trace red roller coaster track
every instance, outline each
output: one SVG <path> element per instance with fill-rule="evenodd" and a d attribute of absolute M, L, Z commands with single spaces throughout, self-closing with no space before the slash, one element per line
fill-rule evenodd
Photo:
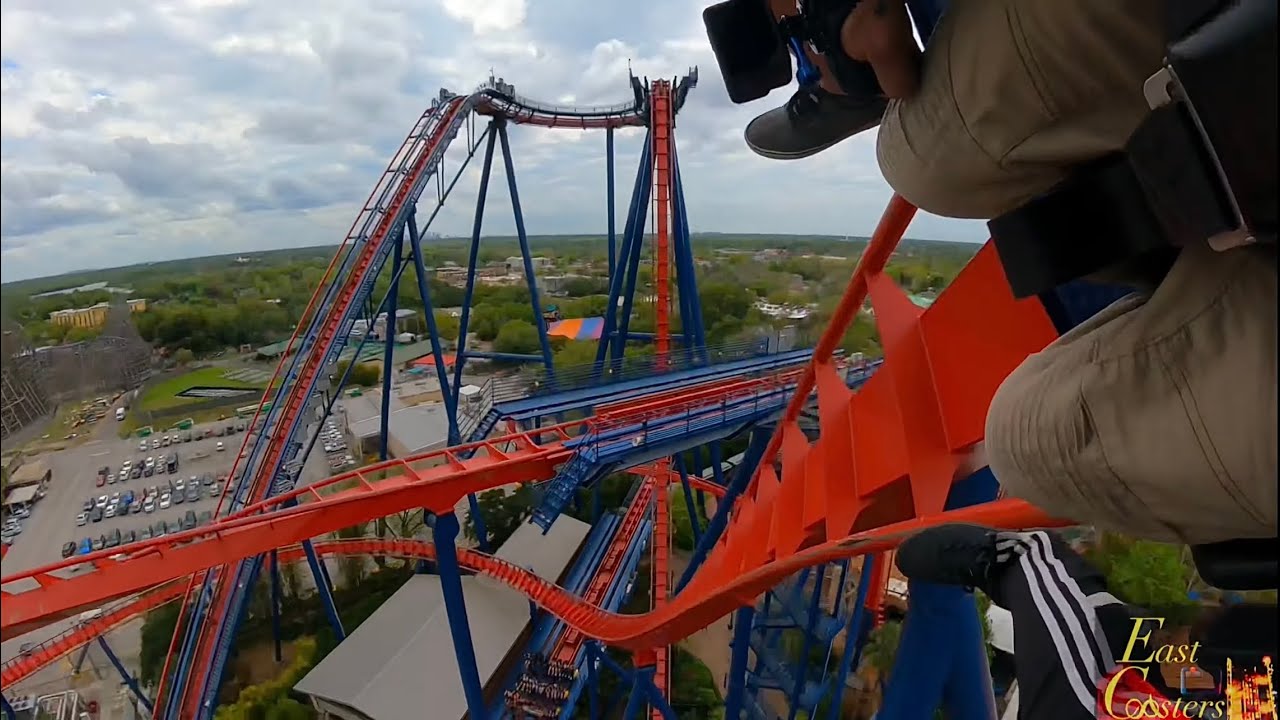
<path fill-rule="evenodd" d="M 1012 528 L 1064 524 L 1020 501 L 1006 500 L 942 514 L 942 503 L 971 446 L 981 439 L 987 404 L 1001 381 L 1021 361 L 1056 335 L 1039 303 L 1013 300 L 991 246 L 984 248 L 929 310 L 920 310 L 882 271 L 914 209 L 895 198 L 858 267 L 829 330 L 820 343 L 751 488 L 734 507 L 728 528 L 685 591 L 650 613 L 630 617 L 608 613 L 516 567 L 472 551 L 460 551 L 461 561 L 514 587 L 585 635 L 637 652 L 668 645 L 700 629 L 804 567 L 889 549 L 914 531 L 943 522 L 962 521 Z M 462 495 L 511 480 L 547 478 L 571 451 L 564 445 L 575 425 L 555 427 L 557 441 L 542 445 L 529 432 L 481 444 L 475 459 L 461 460 L 454 450 L 373 466 L 287 495 L 302 501 L 298 507 L 280 508 L 281 497 L 265 501 L 207 529 L 187 532 L 142 547 L 124 560 L 78 578 L 59 578 L 50 572 L 73 561 L 4 578 L 4 584 L 34 578 L 40 589 L 5 596 L 0 625 L 7 636 L 104 601 L 400 510 L 421 506 L 447 513 Z M 857 393 L 846 389 L 829 357 L 844 328 L 869 296 L 886 356 L 884 366 Z M 324 545 L 352 552 L 418 557 L 430 551 L 413 541 L 343 541 Z M 808 442 L 795 420 L 813 388 L 817 389 L 821 436 Z M 770 459 L 780 448 L 781 478 Z"/>

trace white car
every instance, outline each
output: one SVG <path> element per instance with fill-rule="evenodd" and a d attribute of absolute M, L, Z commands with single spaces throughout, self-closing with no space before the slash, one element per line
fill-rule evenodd
<path fill-rule="evenodd" d="M 111 503 L 106 506 L 104 510 L 104 518 L 113 518 L 116 514 L 116 510 L 118 506 L 116 503 Z"/>
<path fill-rule="evenodd" d="M 139 452 L 143 452 L 149 449 L 145 440 L 139 442 L 138 448 Z"/>
<path fill-rule="evenodd" d="M 171 505 L 171 498 L 170 494 L 166 492 L 160 496 L 159 503 L 159 507 L 161 510 L 168 509 Z"/>
<path fill-rule="evenodd" d="M 216 451 L 225 451 L 225 445 L 223 441 L 217 441 L 215 448 Z"/>
<path fill-rule="evenodd" d="M 76 522 L 76 526 L 83 526 L 87 524 L 88 520 L 88 513 L 82 512 L 77 515 Z"/>
<path fill-rule="evenodd" d="M 148 514 L 155 512 L 156 506 L 155 501 L 149 496 L 144 502 L 143 507 L 143 511 Z"/>
<path fill-rule="evenodd" d="M 105 494 L 98 497 L 96 501 L 96 506 L 100 508 L 104 507 L 108 504 L 109 498 Z"/>

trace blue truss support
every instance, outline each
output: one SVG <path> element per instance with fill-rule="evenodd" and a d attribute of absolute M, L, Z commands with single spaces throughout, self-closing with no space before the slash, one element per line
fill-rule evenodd
<path fill-rule="evenodd" d="M 796 663 L 795 682 L 788 696 L 789 711 L 787 720 L 795 720 L 797 712 L 803 704 L 802 693 L 805 689 L 808 676 L 808 662 L 820 609 L 820 603 L 825 577 L 826 563 L 813 567 L 814 587 L 810 599 L 809 612 L 802 642 L 800 655 Z"/>
<path fill-rule="evenodd" d="M 726 685 L 726 720 L 740 720 L 747 689 L 748 664 L 751 635 L 755 612 L 754 607 L 744 606 L 737 610 L 733 618 L 733 636 L 731 644 L 730 669 Z"/>
<path fill-rule="evenodd" d="M 499 121 L 495 119 L 490 122 L 475 211 L 468 260 L 468 271 L 460 320 L 459 335 L 454 370 L 454 399 L 455 405 L 459 398 L 458 394 L 462 385 L 462 376 L 471 307 L 473 301 L 480 242 L 487 194 L 491 175 L 493 158 L 497 134 L 492 130 Z"/>
<path fill-rule="evenodd" d="M 826 720 L 840 720 L 841 699 L 850 673 L 858 664 L 870 624 L 870 618 L 866 610 L 866 599 L 872 578 L 873 564 L 868 556 L 864 556 L 853 608 L 849 615 L 845 630 L 845 644 L 842 652 L 841 659 L 831 690 L 832 701 L 828 709 Z"/>
<path fill-rule="evenodd" d="M 475 718 L 487 717 L 482 684 L 478 671 L 472 637 L 467 616 L 455 543 L 459 530 L 458 520 L 452 512 L 444 515 L 433 515 L 431 524 L 442 591 L 462 685 L 470 717 Z"/>
<path fill-rule="evenodd" d="M 701 525 L 689 481 L 689 476 L 685 468 L 682 455 L 675 455 L 674 463 L 679 473 L 686 507 L 689 514 L 692 532 L 695 544 L 700 540 L 702 533 Z"/>
<path fill-rule="evenodd" d="M 458 429 L 456 395 L 451 390 L 438 326 L 434 314 L 434 309 L 426 279 L 427 273 L 422 248 L 421 235 L 416 226 L 415 215 L 411 213 L 408 224 L 408 230 L 411 260 L 413 264 L 418 291 L 424 310 L 434 362 L 448 421 L 448 443 L 452 445 L 463 442 Z M 388 350 L 386 367 L 390 367 L 391 352 Z M 404 236 L 398 241 L 403 244 Z"/>
<path fill-rule="evenodd" d="M 274 656 L 275 662 L 280 664 L 283 660 L 282 647 L 282 641 L 280 621 L 281 601 L 281 585 L 279 573 L 278 551 L 273 549 L 270 554 L 270 566 L 271 620 Z"/>
<path fill-rule="evenodd" d="M 601 370 L 607 356 L 611 367 L 622 358 L 622 345 L 618 331 L 619 323 L 618 304 L 623 292 L 625 275 L 622 265 L 632 255 L 632 245 L 641 241 L 642 233 L 635 233 L 636 224 L 642 221 L 647 205 L 649 182 L 651 175 L 651 137 L 646 134 L 623 232 L 621 247 L 610 281 L 610 290 L 600 342 L 597 351 L 597 373 Z"/>
<path fill-rule="evenodd" d="M 633 679 L 627 703 L 622 716 L 622 720 L 633 720 L 637 718 L 642 714 L 647 694 L 642 686 L 643 682 L 642 672 L 640 668 L 633 669 Z"/>
<path fill-rule="evenodd" d="M 6 698 L 0 695 L 0 705 L 7 720 L 17 720 L 16 712 L 12 706 Z"/>
<path fill-rule="evenodd" d="M 379 459 L 383 461 L 388 460 L 389 425 L 391 412 L 393 355 L 398 327 L 396 315 L 398 308 L 398 299 L 401 271 L 403 260 L 404 230 L 397 234 L 392 252 L 392 277 L 385 301 L 386 315 L 383 361 L 382 366 L 382 393 L 380 415 Z M 366 333 L 372 333 L 377 315 L 372 315 Z M 407 225 L 414 226 L 414 216 L 411 212 Z M 428 314 L 428 322 L 434 325 L 434 318 Z M 442 391 L 447 394 L 447 389 L 442 387 Z M 352 365 L 357 361 L 353 356 Z"/>
<path fill-rule="evenodd" d="M 680 172 L 676 143 L 672 142 L 670 150 L 673 174 L 673 214 L 675 221 L 676 252 L 678 285 L 682 298 L 687 294 L 688 298 L 688 321 L 681 323 L 692 325 L 687 335 L 692 341 L 698 357 L 704 362 L 708 360 L 704 320 L 699 294 L 697 290 L 696 269 L 688 220 L 688 208 L 684 197 L 682 176 Z"/>
<path fill-rule="evenodd" d="M 598 685 L 599 679 L 597 674 L 598 650 L 594 642 L 587 642 L 586 647 L 586 679 L 588 694 L 588 718 L 595 718 L 601 717 L 598 712 L 600 702 Z M 612 130 L 610 130 L 610 145 L 612 145 Z"/>
<path fill-rule="evenodd" d="M 635 298 L 635 294 L 643 248 L 648 208 L 652 189 L 652 167 L 646 167 L 646 183 L 642 191 L 642 197 L 636 224 L 633 229 L 633 241 L 630 248 L 630 257 L 626 259 L 627 265 L 625 272 L 626 279 L 621 310 L 618 320 L 615 341 L 615 357 L 621 359 L 624 354 Z"/>
<path fill-rule="evenodd" d="M 426 279 L 426 270 L 421 243 L 421 235 L 416 225 L 416 212 L 409 215 L 408 228 L 411 259 L 414 267 L 418 290 L 428 328 L 434 363 L 448 422 L 448 445 L 455 445 L 462 442 L 457 419 L 457 404 L 462 362 L 462 349 L 465 342 L 465 325 L 460 324 L 458 353 L 455 358 L 456 382 L 451 389 L 444 359 L 438 325 L 434 316 L 434 309 Z M 483 552 L 489 552 L 487 529 L 476 495 L 470 492 L 467 496 L 469 511 L 476 532 L 478 547 Z M 491 164 L 495 135 L 490 133 L 485 159 L 484 173 L 481 191 L 482 197 L 478 204 L 478 213 L 483 214 L 483 197 Z M 474 239 L 471 265 L 474 265 L 479 240 L 477 234 Z M 389 406 L 390 391 L 384 393 L 384 413 Z M 468 294 L 473 288 L 474 272 L 468 277 Z M 470 297 L 463 309 L 463 321 L 468 317 Z M 419 572 L 425 572 L 425 563 L 420 561 L 417 566 Z M 382 443 L 386 443 L 385 427 Z M 389 361 L 383 367 L 390 367 Z"/>
<path fill-rule="evenodd" d="M 138 700 L 149 712 L 154 713 L 154 706 L 151 700 L 144 695 L 135 678 L 131 675 L 107 642 L 104 636 L 98 636 L 97 641 L 104 653 L 121 677 L 124 683 Z"/>
<path fill-rule="evenodd" d="M 73 664 L 73 674 L 78 674 L 82 671 L 82 667 L 88 655 L 89 647 L 91 647 L 87 644 L 82 646 L 74 663 Z"/>
<path fill-rule="evenodd" d="M 606 200 L 608 247 L 607 252 L 609 277 L 612 278 L 616 265 L 616 237 L 615 174 L 614 128 L 610 127 L 606 129 Z"/>
<path fill-rule="evenodd" d="M 544 357 L 540 355 L 507 353 L 483 351 L 472 351 L 467 354 L 467 358 L 484 359 L 511 362 L 544 362 Z"/>
<path fill-rule="evenodd" d="M 304 540 L 302 544 L 307 561 L 315 578 L 323 578 L 323 582 L 316 583 L 322 606 L 336 638 L 339 643 L 345 639 L 346 634 L 332 596 L 332 587 L 328 573 L 323 563 L 315 552 L 311 540 Z"/>
<path fill-rule="evenodd" d="M 497 124 L 497 128 L 514 216 L 514 220 L 530 297 L 530 301 L 534 316 L 535 324 L 538 329 L 540 346 L 548 378 L 554 384 L 554 374 L 553 359 L 547 332 L 547 327 L 543 313 L 527 235 L 520 203 L 514 169 L 505 122 Z"/>
<path fill-rule="evenodd" d="M 665 720 L 678 720 L 677 716 L 667 699 L 656 686 L 654 679 L 656 675 L 656 666 L 647 666 L 637 670 L 636 686 L 640 691 L 643 699 L 647 699 L 651 707 Z"/>
<path fill-rule="evenodd" d="M 737 470 L 737 474 L 718 503 L 716 512 L 696 546 L 688 566 L 675 586 L 673 596 L 681 591 L 689 582 L 723 532 L 726 527 L 731 509 L 738 497 L 747 487 L 764 453 L 769 441 L 769 435 L 761 428 L 757 428 L 752 435 L 741 466 Z"/>
<path fill-rule="evenodd" d="M 995 716 L 995 702 L 981 624 L 974 595 L 963 588 L 912 582 L 909 587 L 911 604 L 903 629 L 898 651 L 879 715 L 879 720 L 930 720 L 939 706 L 953 720 L 987 720 Z M 997 484 L 988 468 L 952 486 L 946 509 L 954 509 L 995 499 Z"/>

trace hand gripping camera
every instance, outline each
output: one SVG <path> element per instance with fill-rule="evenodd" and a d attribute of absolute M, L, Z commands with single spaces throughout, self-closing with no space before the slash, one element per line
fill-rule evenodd
<path fill-rule="evenodd" d="M 804 53 L 806 44 L 825 58 L 835 80 L 846 94 L 858 98 L 875 97 L 884 94 L 870 65 L 852 59 L 843 51 L 840 40 L 841 26 L 860 0 L 799 0 L 799 14 L 776 20 L 766 0 L 726 0 L 704 9 L 703 16 L 710 42 L 731 100 L 740 104 L 763 97 L 774 89 L 788 85 L 792 79 L 791 55 L 796 59 L 796 78 L 802 88 L 813 88 L 822 75 Z"/>

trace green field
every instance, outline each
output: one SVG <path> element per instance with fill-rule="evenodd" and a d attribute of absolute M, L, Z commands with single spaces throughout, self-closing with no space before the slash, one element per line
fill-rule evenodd
<path fill-rule="evenodd" d="M 169 410 L 188 404 L 202 402 L 204 398 L 190 398 L 178 394 L 191 388 L 201 386 L 254 389 L 266 388 L 266 381 L 248 381 L 235 377 L 228 377 L 228 373 L 235 375 L 235 371 L 216 367 L 209 367 L 196 370 L 165 380 L 148 388 L 143 395 L 138 406 L 142 410 L 152 412 Z M 248 405 L 253 404 L 258 398 L 246 396 L 243 404 Z"/>

